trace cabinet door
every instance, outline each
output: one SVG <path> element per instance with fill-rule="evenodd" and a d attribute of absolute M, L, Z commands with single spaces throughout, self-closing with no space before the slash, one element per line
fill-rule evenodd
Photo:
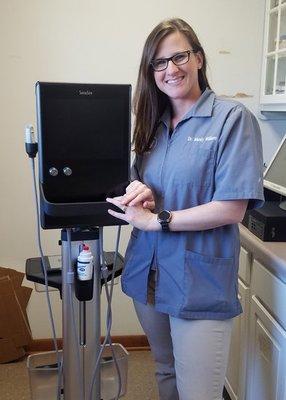
<path fill-rule="evenodd" d="M 286 333 L 283 329 L 259 301 L 254 294 L 251 300 L 250 323 L 250 358 L 248 368 L 247 400 L 282 400 L 286 399 L 285 385 L 286 367 Z"/>
<path fill-rule="evenodd" d="M 241 247 L 239 261 L 239 269 L 238 273 L 240 280 L 241 280 L 248 286 L 250 285 L 251 273 L 251 259 L 252 257 L 250 252 L 242 246 Z"/>
<path fill-rule="evenodd" d="M 244 400 L 245 398 L 247 356 L 248 352 L 248 331 L 249 309 L 249 305 L 250 289 L 245 286 L 243 282 L 239 280 L 239 296 L 243 309 L 243 314 L 235 318 L 232 333 L 229 357 L 225 386 L 232 400 Z"/>
<path fill-rule="evenodd" d="M 286 2 L 283 0 L 266 0 L 265 27 L 264 45 L 263 58 L 262 79 L 261 90 L 261 104 L 265 106 L 261 109 L 272 111 L 286 111 L 286 25 Z"/>
<path fill-rule="evenodd" d="M 254 258 L 252 266 L 252 273 L 251 294 L 256 296 L 266 309 L 271 310 L 271 315 L 275 318 L 273 319 L 279 320 L 280 324 L 285 331 L 286 329 L 286 306 L 285 302 L 286 296 L 286 284 L 280 279 L 275 276 L 262 264 L 255 259 Z"/>

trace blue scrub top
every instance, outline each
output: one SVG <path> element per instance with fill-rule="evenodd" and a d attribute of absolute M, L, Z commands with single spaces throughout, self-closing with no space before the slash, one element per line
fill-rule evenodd
<path fill-rule="evenodd" d="M 132 178 L 140 180 L 150 187 L 155 197 L 156 208 L 155 212 L 165 209 L 172 211 L 186 209 L 213 201 L 226 200 L 249 199 L 248 208 L 258 207 L 263 204 L 263 161 L 260 128 L 253 114 L 240 103 L 217 97 L 211 89 L 206 89 L 198 100 L 178 124 L 170 137 L 170 113 L 167 109 L 161 119 L 152 148 L 142 156 L 137 156 L 132 171 Z M 155 310 L 174 316 L 189 319 L 226 319 L 238 315 L 242 310 L 238 297 L 238 268 L 240 245 L 237 223 L 216 228 L 202 231 L 162 232 L 152 232 L 142 231 L 134 228 L 125 254 L 125 266 L 122 277 L 122 288 L 125 293 L 140 302 L 147 304 L 147 290 L 150 268 L 156 268 Z"/>

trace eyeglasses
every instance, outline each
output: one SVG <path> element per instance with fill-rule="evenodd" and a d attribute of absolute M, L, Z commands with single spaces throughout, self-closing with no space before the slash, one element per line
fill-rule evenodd
<path fill-rule="evenodd" d="M 161 58 L 154 60 L 152 60 L 150 64 L 152 67 L 154 71 L 162 71 L 166 69 L 167 69 L 169 61 L 171 61 L 177 66 L 179 66 L 185 64 L 189 61 L 191 52 L 192 53 L 197 53 L 193 50 L 189 50 L 181 52 L 180 52 L 170 57 L 166 58 Z"/>

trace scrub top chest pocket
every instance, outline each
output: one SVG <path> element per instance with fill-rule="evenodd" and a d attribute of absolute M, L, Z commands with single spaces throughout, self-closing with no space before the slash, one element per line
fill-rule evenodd
<path fill-rule="evenodd" d="M 195 143 L 187 143 L 183 146 L 174 146 L 175 143 L 171 143 L 166 158 L 164 176 L 169 182 L 171 181 L 175 184 L 188 184 L 192 186 L 208 186 L 211 184 L 214 173 L 214 149 L 207 144 Z"/>

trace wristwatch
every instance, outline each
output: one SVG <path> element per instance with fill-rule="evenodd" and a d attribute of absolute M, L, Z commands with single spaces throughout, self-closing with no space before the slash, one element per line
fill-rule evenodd
<path fill-rule="evenodd" d="M 166 210 L 163 210 L 158 213 L 157 218 L 158 221 L 161 225 L 163 233 L 164 232 L 168 232 L 170 231 L 169 226 L 169 222 L 170 222 L 172 218 L 172 214 L 170 211 Z"/>

